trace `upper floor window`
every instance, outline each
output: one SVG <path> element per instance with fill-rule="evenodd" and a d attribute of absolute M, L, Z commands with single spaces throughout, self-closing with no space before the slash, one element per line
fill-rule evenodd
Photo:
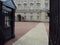
<path fill-rule="evenodd" d="M 30 3 L 30 9 L 33 9 L 33 3 Z"/>
<path fill-rule="evenodd" d="M 35 1 L 33 0 L 29 0 L 30 3 Z"/>
<path fill-rule="evenodd" d="M 47 1 L 49 0 L 44 0 Z"/>
<path fill-rule="evenodd" d="M 22 4 L 17 4 L 18 6 L 17 5 L 17 10 L 20 10 L 22 6 L 20 5 Z"/>
<path fill-rule="evenodd" d="M 48 3 L 45 3 L 45 9 L 48 9 Z"/>
<path fill-rule="evenodd" d="M 39 12 L 36 13 L 39 14 Z"/>
<path fill-rule="evenodd" d="M 40 3 L 37 3 L 37 6 L 40 6 Z"/>
<path fill-rule="evenodd" d="M 21 4 L 18 4 L 18 6 L 21 6 Z"/>
<path fill-rule="evenodd" d="M 36 3 L 36 8 L 39 9 L 40 9 L 40 3 Z"/>
<path fill-rule="evenodd" d="M 23 0 L 20 0 L 20 2 L 23 2 Z"/>
<path fill-rule="evenodd" d="M 30 3 L 30 6 L 33 6 L 33 3 Z"/>
<path fill-rule="evenodd" d="M 31 12 L 30 15 L 33 15 L 33 12 Z"/>
<path fill-rule="evenodd" d="M 25 2 L 27 2 L 27 0 L 22 0 Z"/>
<path fill-rule="evenodd" d="M 23 13 L 26 14 L 26 12 Z"/>
<path fill-rule="evenodd" d="M 24 9 L 27 9 L 27 5 L 28 4 L 24 3 Z"/>
<path fill-rule="evenodd" d="M 37 2 L 41 2 L 41 0 L 37 0 Z"/>
<path fill-rule="evenodd" d="M 17 0 L 18 4 L 20 1 L 21 0 Z"/>
<path fill-rule="evenodd" d="M 24 6 L 27 6 L 27 3 L 24 3 Z"/>

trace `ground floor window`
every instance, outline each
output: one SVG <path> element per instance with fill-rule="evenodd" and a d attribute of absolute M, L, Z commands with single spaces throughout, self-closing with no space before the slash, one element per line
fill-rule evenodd
<path fill-rule="evenodd" d="M 10 20 L 9 16 L 5 16 L 5 27 L 10 27 Z"/>
<path fill-rule="evenodd" d="M 38 21 L 40 17 L 38 15 L 37 17 Z"/>
<path fill-rule="evenodd" d="M 30 16 L 30 20 L 32 20 L 33 16 Z"/>

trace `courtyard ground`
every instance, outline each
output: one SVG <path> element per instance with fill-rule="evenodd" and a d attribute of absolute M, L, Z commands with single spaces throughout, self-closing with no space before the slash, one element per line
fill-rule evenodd
<path fill-rule="evenodd" d="M 4 45 L 11 45 L 20 38 L 29 31 L 30 31 L 30 29 L 34 28 L 34 27 L 40 23 L 41 22 L 15 22 L 15 38 L 10 40 L 11 41 L 9 41 Z M 44 23 L 46 29 L 47 35 L 49 31 L 49 23 Z"/>

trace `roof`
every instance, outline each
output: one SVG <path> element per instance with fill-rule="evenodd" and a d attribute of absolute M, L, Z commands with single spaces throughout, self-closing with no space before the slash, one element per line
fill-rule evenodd
<path fill-rule="evenodd" d="M 13 1 L 14 0 L 0 0 L 1 1 L 2 1 L 4 5 L 11 8 L 16 9 L 16 7 Z"/>

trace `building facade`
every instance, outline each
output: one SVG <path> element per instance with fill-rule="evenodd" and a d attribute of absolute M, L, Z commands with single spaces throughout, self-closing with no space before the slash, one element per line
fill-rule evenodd
<path fill-rule="evenodd" d="M 15 12 L 16 21 L 18 21 L 20 19 L 20 21 L 38 21 L 45 22 L 49 22 L 48 11 L 49 13 L 49 0 L 14 0 L 15 3 L 17 7 L 16 14 Z M 19 17 L 20 17 L 21 18 L 19 18 Z"/>

